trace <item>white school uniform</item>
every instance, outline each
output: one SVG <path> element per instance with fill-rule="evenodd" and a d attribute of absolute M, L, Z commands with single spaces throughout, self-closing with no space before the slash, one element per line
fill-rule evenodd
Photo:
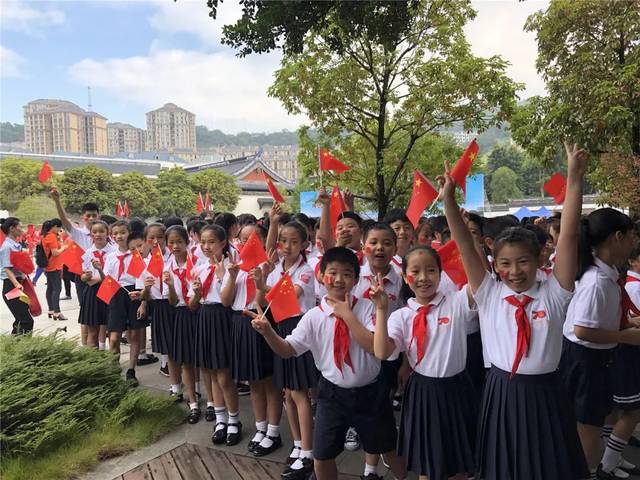
<path fill-rule="evenodd" d="M 92 260 L 100 258 L 96 253 L 97 252 L 104 254 L 104 262 L 106 267 L 107 256 L 118 249 L 114 244 L 107 243 L 105 247 L 101 249 L 96 248 L 95 245 L 91 245 L 85 252 L 82 257 L 82 268 L 83 272 L 91 271 L 92 275 L 92 280 L 100 280 L 101 278 L 99 273 L 97 269 L 93 267 Z"/>
<path fill-rule="evenodd" d="M 451 293 L 459 291 L 458 287 L 456 285 L 446 272 L 443 269 L 441 272 L 440 282 L 438 288 L 438 292 L 444 294 Z"/>
<path fill-rule="evenodd" d="M 241 312 L 244 310 L 254 310 L 258 308 L 255 300 L 256 296 L 255 295 L 247 302 L 247 282 L 249 277 L 249 273 L 239 269 L 239 272 L 235 280 L 235 286 L 234 299 L 231 308 L 237 312 Z M 222 282 L 224 287 L 231 279 L 227 271 Z"/>
<path fill-rule="evenodd" d="M 210 304 L 221 303 L 221 292 L 223 283 L 228 276 L 227 272 L 221 280 L 215 272 L 214 274 L 210 289 L 207 293 L 206 297 L 202 297 L 199 302 L 202 304 Z M 201 263 L 193 268 L 192 273 L 192 280 L 198 278 L 203 285 L 209 273 L 215 266 L 209 263 Z M 194 294 L 192 281 L 190 283 L 188 296 L 192 298 Z M 225 258 L 225 264 L 228 262 Z"/>
<path fill-rule="evenodd" d="M 179 277 L 176 273 L 177 272 L 181 274 L 186 271 L 187 261 L 181 268 L 177 263 L 175 258 L 172 254 L 165 265 L 165 270 L 169 272 L 174 284 L 174 288 L 178 301 L 175 307 L 182 307 L 187 306 L 187 302 L 183 295 L 182 290 L 182 283 Z M 187 293 L 189 290 L 189 282 L 187 278 L 185 278 L 185 283 L 187 287 Z M 195 267 L 192 268 L 192 274 L 195 269 Z"/>
<path fill-rule="evenodd" d="M 284 267 L 284 261 L 278 262 L 274 269 L 267 278 L 266 283 L 269 287 L 273 287 L 280 279 L 284 273 L 288 273 L 292 279 L 293 283 L 301 288 L 303 293 L 298 299 L 301 310 L 303 314 L 315 307 L 314 273 L 312 269 L 306 261 L 300 255 L 294 266 L 285 272 Z"/>
<path fill-rule="evenodd" d="M 640 274 L 629 270 L 627 272 L 627 276 L 632 278 L 637 279 L 637 281 L 631 280 L 626 280 L 625 288 L 631 300 L 636 307 L 640 308 Z"/>
<path fill-rule="evenodd" d="M 562 327 L 567 309 L 574 293 L 564 289 L 552 274 L 546 282 L 535 282 L 532 288 L 518 295 L 503 282 L 496 281 L 488 271 L 481 285 L 474 295 L 478 307 L 480 327 L 484 349 L 485 361 L 504 371 L 510 372 L 515 357 L 517 341 L 517 323 L 515 319 L 516 307 L 508 303 L 505 298 L 513 294 L 520 300 L 524 294 L 534 299 L 524 308 L 531 327 L 531 339 L 527 356 L 523 356 L 516 373 L 534 375 L 549 373 L 557 370 L 562 350 Z"/>
<path fill-rule="evenodd" d="M 136 278 L 126 272 L 132 259 L 131 251 L 121 252 L 117 247 L 105 257 L 105 267 L 103 271 L 105 275 L 109 275 L 118 281 L 118 282 L 122 287 L 135 286 L 136 282 Z M 119 259 L 124 256 L 124 270 L 120 278 L 118 275 L 120 262 Z"/>
<path fill-rule="evenodd" d="M 194 265 L 196 265 L 201 262 L 208 262 L 208 259 L 202 250 L 201 245 L 192 241 L 187 248 L 188 254 L 191 258 Z"/>
<path fill-rule="evenodd" d="M 162 278 L 163 274 L 158 277 L 153 276 L 145 269 L 135 283 L 136 289 L 143 290 L 145 287 L 144 283 L 147 278 L 151 277 L 154 279 L 154 283 L 150 289 L 150 300 L 168 299 L 169 291 L 169 287 L 163 282 Z M 169 266 L 167 261 L 164 262 L 163 273 L 168 270 Z M 148 267 L 150 257 L 144 260 Z"/>
<path fill-rule="evenodd" d="M 85 227 L 77 227 L 73 226 L 68 232 L 72 240 L 82 248 L 86 253 L 93 244 L 93 240 L 90 231 Z"/>
<path fill-rule="evenodd" d="M 403 263 L 403 259 L 404 258 L 397 254 L 393 256 L 391 263 L 391 265 L 396 272 L 400 275 L 402 275 Z"/>
<path fill-rule="evenodd" d="M 400 275 L 391 267 L 388 272 L 384 277 L 384 288 L 389 300 L 389 305 L 387 317 L 395 311 L 404 306 L 400 293 L 403 281 Z M 370 265 L 367 263 L 361 268 L 359 281 L 351 292 L 357 298 L 366 298 L 365 294 L 372 288 L 373 280 L 376 276 L 371 270 Z"/>
<path fill-rule="evenodd" d="M 592 266 L 591 265 L 576 284 L 575 294 L 569 306 L 563 331 L 565 337 L 572 342 L 594 349 L 612 349 L 618 344 L 595 343 L 579 339 L 574 333 L 574 325 L 590 328 L 600 328 L 617 332 L 620 328 L 621 308 L 621 296 L 620 287 L 618 283 L 619 275 L 616 269 L 606 264 L 596 257 Z"/>
<path fill-rule="evenodd" d="M 388 335 L 395 342 L 397 352 L 407 352 L 410 366 L 418 373 L 424 376 L 436 378 L 451 377 L 461 372 L 466 368 L 467 346 L 467 324 L 475 319 L 477 312 L 469 306 L 466 285 L 462 290 L 447 294 L 437 293 L 434 299 L 430 302 L 433 306 L 427 316 L 428 331 L 427 336 L 427 344 L 424 356 L 421 361 L 417 364 L 417 345 L 412 335 L 413 327 L 413 321 L 422 305 L 413 298 L 409 299 L 406 307 L 394 312 L 388 320 Z"/>
<path fill-rule="evenodd" d="M 284 339 L 292 346 L 298 357 L 308 351 L 312 353 L 315 365 L 325 379 L 341 388 L 355 388 L 367 385 L 375 381 L 380 371 L 380 362 L 375 357 L 364 350 L 350 333 L 350 346 L 349 351 L 354 370 L 347 363 L 342 363 L 342 372 L 335 365 L 333 352 L 335 319 L 332 308 L 323 297 L 319 306 L 315 307 L 304 315 L 292 333 Z M 361 323 L 372 333 L 375 329 L 373 321 L 376 313 L 374 304 L 370 300 L 364 299 L 358 299 L 352 309 L 354 314 Z"/>

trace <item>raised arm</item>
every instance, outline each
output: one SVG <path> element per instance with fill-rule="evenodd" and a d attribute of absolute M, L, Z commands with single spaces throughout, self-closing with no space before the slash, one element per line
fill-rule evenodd
<path fill-rule="evenodd" d="M 50 194 L 55 204 L 57 211 L 59 217 L 65 229 L 71 234 L 71 231 L 76 228 L 72 224 L 67 215 L 61 202 L 60 194 L 55 187 L 51 189 Z"/>
<path fill-rule="evenodd" d="M 331 197 L 322 186 L 321 188 L 317 200 L 322 206 L 319 229 L 317 233 L 316 238 L 322 241 L 325 249 L 328 249 L 334 246 L 335 242 L 331 228 L 330 207 Z"/>
<path fill-rule="evenodd" d="M 271 250 L 276 250 L 276 246 L 278 241 L 278 237 L 280 224 L 280 220 L 282 215 L 282 205 L 275 202 L 269 213 L 269 227 L 267 236 L 266 240 L 265 249 L 267 252 Z"/>
<path fill-rule="evenodd" d="M 388 322 L 387 318 L 388 304 L 388 297 L 383 287 L 384 283 L 381 273 L 378 273 L 377 279 L 374 282 L 370 291 L 370 297 L 376 306 L 376 321 L 374 333 L 374 355 L 381 360 L 385 360 L 389 358 L 395 350 L 395 344 L 388 334 Z"/>

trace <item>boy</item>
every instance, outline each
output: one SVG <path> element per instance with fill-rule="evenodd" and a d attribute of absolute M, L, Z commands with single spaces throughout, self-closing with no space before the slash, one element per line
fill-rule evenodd
<path fill-rule="evenodd" d="M 402 260 L 414 242 L 415 236 L 413 225 L 406 215 L 406 210 L 402 209 L 393 209 L 384 217 L 384 222 L 388 224 L 395 233 L 397 240 L 397 250 L 392 260 L 394 269 L 400 274 L 402 273 Z"/>

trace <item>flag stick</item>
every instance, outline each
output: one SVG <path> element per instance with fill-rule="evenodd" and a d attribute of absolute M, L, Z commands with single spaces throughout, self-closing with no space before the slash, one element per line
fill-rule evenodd
<path fill-rule="evenodd" d="M 321 162 L 320 146 L 318 144 L 318 154 L 319 168 L 320 180 L 321 188 L 323 185 L 323 178 Z"/>

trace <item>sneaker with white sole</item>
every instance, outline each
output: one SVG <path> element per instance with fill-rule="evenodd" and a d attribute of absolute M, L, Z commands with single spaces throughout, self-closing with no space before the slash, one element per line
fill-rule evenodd
<path fill-rule="evenodd" d="M 345 438 L 344 448 L 349 451 L 357 451 L 361 446 L 360 442 L 359 437 L 355 429 L 352 426 L 347 432 Z"/>

